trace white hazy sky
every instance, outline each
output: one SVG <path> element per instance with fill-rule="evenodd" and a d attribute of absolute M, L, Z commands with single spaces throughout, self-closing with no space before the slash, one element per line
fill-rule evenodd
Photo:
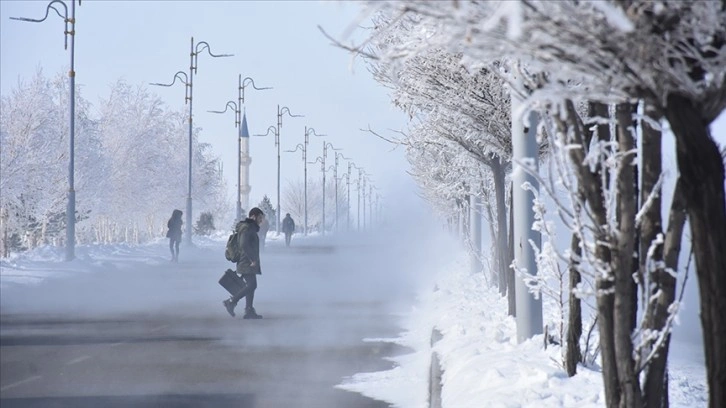
<path fill-rule="evenodd" d="M 222 110 L 228 100 L 237 101 L 238 75 L 254 78 L 256 85 L 275 88 L 258 92 L 249 87 L 245 88 L 245 102 L 250 134 L 265 133 L 269 126 L 276 124 L 277 105 L 287 106 L 293 114 L 306 115 L 302 118 L 284 117 L 281 133 L 281 150 L 290 150 L 303 141 L 304 126 L 312 127 L 328 137 L 311 139 L 308 162 L 321 155 L 325 139 L 371 174 L 375 184 L 388 197 L 404 189 L 411 198 L 412 184 L 405 172 L 407 166 L 402 148 L 391 152 L 391 146 L 360 129 L 370 126 L 377 131 L 390 134 L 388 129 L 404 130 L 406 117 L 390 105 L 387 90 L 376 83 L 361 60 L 354 61 L 348 53 L 331 45 L 318 29 L 318 24 L 336 38 L 341 38 L 360 13 L 360 4 L 326 1 L 89 1 L 76 8 L 76 80 L 84 97 L 94 103 L 108 96 L 111 85 L 122 77 L 131 84 L 170 83 L 177 70 L 188 72 L 191 39 L 208 42 L 214 54 L 231 53 L 231 58 L 213 58 L 205 54 L 200 55 L 194 82 L 194 125 L 202 128 L 200 140 L 212 144 L 214 153 L 222 158 L 231 198 L 236 190 L 237 145 L 233 114 L 211 114 L 207 110 Z M 63 47 L 63 21 L 55 13 L 42 23 L 29 23 L 10 20 L 14 15 L 40 19 L 45 12 L 47 1 L 0 1 L 0 91 L 5 96 L 23 79 L 29 79 L 40 66 L 48 77 L 68 70 L 70 55 Z M 273 137 L 251 137 L 251 204 L 257 204 L 265 193 L 276 203 L 276 151 Z M 303 180 L 302 153 L 283 153 L 281 169 L 282 197 L 288 180 Z M 185 108 L 183 86 L 178 83 L 172 88 L 148 87 L 174 109 Z M 308 178 L 321 178 L 318 164 L 308 166 Z M 346 170 L 346 163 L 341 160 L 339 175 Z M 328 164 L 333 164 L 333 155 L 328 153 Z M 168 171 L 187 172 L 186 167 Z"/>
<path fill-rule="evenodd" d="M 247 117 L 251 134 L 265 133 L 268 127 L 275 124 L 277 105 L 286 106 L 295 114 L 303 114 L 304 118 L 284 117 L 282 131 L 282 195 L 289 180 L 302 180 L 303 167 L 300 153 L 284 153 L 303 141 L 304 126 L 312 127 L 328 137 L 310 139 L 309 161 L 322 154 L 323 140 L 330 142 L 367 171 L 390 204 L 410 203 L 415 187 L 404 171 L 408 168 L 402 147 L 392 151 L 390 145 L 359 129 L 370 127 L 390 136 L 389 129 L 405 129 L 406 117 L 390 105 L 387 90 L 374 81 L 362 61 L 352 59 L 348 53 L 331 45 L 318 29 L 318 24 L 336 38 L 342 38 L 360 14 L 361 5 L 353 2 L 317 1 L 88 1 L 77 7 L 76 72 L 84 97 L 94 103 L 101 97 L 107 97 L 111 85 L 121 77 L 132 84 L 169 83 L 178 70 L 188 71 L 191 35 L 196 41 L 207 41 L 214 53 L 233 53 L 231 58 L 199 57 L 197 74 L 194 79 L 194 125 L 202 128 L 201 141 L 211 143 L 215 154 L 222 158 L 231 198 L 236 190 L 236 134 L 232 114 L 218 115 L 206 111 L 223 109 L 227 101 L 236 100 L 238 75 L 253 77 L 258 86 L 272 86 L 273 90 L 257 91 L 248 86 L 245 93 Z M 10 16 L 43 17 L 48 1 L 4 1 L 0 2 L 0 93 L 6 95 L 23 78 L 30 78 L 39 66 L 49 75 L 67 71 L 70 53 L 63 48 L 63 22 L 56 14 L 41 24 L 9 20 Z M 276 153 L 273 137 L 251 137 L 251 205 L 259 202 L 264 193 L 276 202 Z M 177 83 L 173 88 L 149 87 L 173 108 L 185 108 L 183 86 Z M 721 145 L 726 144 L 726 113 L 711 126 L 714 137 Z M 308 178 L 321 178 L 320 165 L 308 165 Z M 187 172 L 186 166 L 169 172 Z"/>

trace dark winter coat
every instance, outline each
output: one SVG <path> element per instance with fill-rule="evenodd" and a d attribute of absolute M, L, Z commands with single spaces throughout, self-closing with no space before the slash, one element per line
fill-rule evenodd
<path fill-rule="evenodd" d="M 283 219 L 282 231 L 285 233 L 293 233 L 295 230 L 295 225 L 294 220 L 290 217 L 288 216 Z"/>
<path fill-rule="evenodd" d="M 248 218 L 243 221 L 239 222 L 236 227 L 236 231 L 239 236 L 239 241 L 241 258 L 237 265 L 237 273 L 242 274 L 261 274 L 259 251 L 260 245 L 258 233 L 260 228 L 254 220 Z M 255 266 L 251 266 L 251 262 L 255 262 Z"/>
<path fill-rule="evenodd" d="M 168 221 L 167 225 L 168 229 L 166 236 L 172 240 L 181 241 L 182 235 L 182 226 L 183 222 L 181 217 L 183 213 L 179 210 L 174 210 L 172 216 Z"/>

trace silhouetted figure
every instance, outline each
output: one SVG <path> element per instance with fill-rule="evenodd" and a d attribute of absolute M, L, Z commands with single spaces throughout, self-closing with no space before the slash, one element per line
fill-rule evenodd
<path fill-rule="evenodd" d="M 166 235 L 170 240 L 169 242 L 169 246 L 172 257 L 170 262 L 178 262 L 179 248 L 182 237 L 182 227 L 183 223 L 182 218 L 182 210 L 174 209 L 172 215 L 167 224 L 168 228 L 168 231 Z"/>
<path fill-rule="evenodd" d="M 259 208 L 255 207 L 250 210 L 248 218 L 238 223 L 236 227 L 235 232 L 239 235 L 238 239 L 240 258 L 236 265 L 236 272 L 241 276 L 245 283 L 244 287 L 239 293 L 222 302 L 226 309 L 231 316 L 235 316 L 234 310 L 240 299 L 245 298 L 246 303 L 244 319 L 259 319 L 263 317 L 257 314 L 253 306 L 254 294 L 257 287 L 257 280 L 256 275 L 261 274 L 259 237 L 260 226 L 265 220 L 265 215 Z"/>
<path fill-rule="evenodd" d="M 285 242 L 287 247 L 290 247 L 291 237 L 295 230 L 295 223 L 290 214 L 288 212 L 283 220 L 282 226 L 282 230 L 285 235 Z"/>

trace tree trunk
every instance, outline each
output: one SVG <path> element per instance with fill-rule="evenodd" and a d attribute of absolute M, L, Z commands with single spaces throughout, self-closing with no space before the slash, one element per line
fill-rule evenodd
<path fill-rule="evenodd" d="M 663 330 L 668 316 L 668 308 L 675 300 L 676 280 L 667 270 L 677 271 L 683 230 L 686 218 L 682 181 L 678 179 L 676 185 L 670 211 L 668 227 L 663 248 L 665 268 L 658 268 L 652 272 L 654 286 L 651 290 L 652 294 L 658 293 L 657 301 L 651 303 L 646 313 L 646 327 L 653 330 Z M 668 407 L 667 361 L 670 339 L 670 333 L 668 333 L 660 349 L 647 366 L 644 389 L 644 400 L 647 407 L 653 408 Z M 646 350 L 650 351 L 653 345 Z"/>
<path fill-rule="evenodd" d="M 638 324 L 638 284 L 642 284 L 644 280 L 640 266 L 641 255 L 639 252 L 641 240 L 641 230 L 640 226 L 635 224 L 634 249 L 632 252 L 632 258 L 631 266 L 633 276 L 639 276 L 631 295 L 631 306 L 632 310 L 631 325 L 631 332 L 634 332 Z M 633 156 L 634 163 L 632 172 L 633 178 L 632 180 L 634 188 L 633 192 L 634 206 L 634 217 L 645 202 L 644 200 L 640 199 L 639 178 L 639 168 L 637 160 L 638 153 Z M 638 113 L 638 104 L 630 104 L 630 123 L 633 129 L 632 134 L 635 139 L 637 132 L 638 122 L 635 118 Z M 637 140 L 633 140 L 633 148 L 637 150 Z M 660 211 L 660 205 L 657 210 Z"/>
<path fill-rule="evenodd" d="M 631 104 L 619 104 L 616 108 L 618 151 L 621 156 L 620 167 L 616 182 L 617 194 L 616 206 L 618 231 L 611 235 L 611 241 L 615 249 L 612 258 L 611 268 L 614 275 L 615 284 L 614 301 L 614 334 L 615 355 L 620 387 L 622 393 L 619 407 L 642 407 L 642 400 L 639 379 L 635 369 L 635 363 L 633 358 L 632 323 L 636 312 L 633 308 L 633 297 L 637 291 L 632 277 L 633 267 L 633 254 L 635 247 L 635 207 L 636 202 L 634 180 L 635 146 L 632 128 Z"/>
<path fill-rule="evenodd" d="M 709 125 L 701 116 L 698 108 L 688 98 L 678 95 L 669 95 L 667 102 L 666 115 L 676 139 L 676 144 L 679 170 L 683 183 L 686 207 L 691 228 L 691 232 L 700 292 L 701 306 L 700 313 L 702 322 L 709 394 L 709 406 L 713 408 L 726 406 L 726 322 L 726 297 L 723 292 L 726 288 L 726 201 L 724 195 L 724 164 L 717 145 L 710 136 Z"/>
<path fill-rule="evenodd" d="M 516 317 L 516 306 L 515 277 L 515 273 L 514 269 L 508 266 L 507 271 L 507 286 L 508 308 L 508 314 L 511 316 Z M 508 265 L 511 265 L 514 259 L 514 240 L 513 217 L 513 189 L 510 189 L 509 223 L 508 244 Z"/>
<path fill-rule="evenodd" d="M 496 232 L 494 226 L 493 220 L 494 220 L 492 207 L 490 202 L 488 199 L 486 202 L 486 206 L 490 222 L 486 223 L 489 225 L 490 235 L 492 245 L 491 249 L 494 253 L 496 250 Z M 489 271 L 491 279 L 489 285 L 495 285 L 498 279 L 498 271 L 494 268 L 489 268 Z"/>
<path fill-rule="evenodd" d="M 578 269 L 582 253 L 580 246 L 580 240 L 577 234 L 572 234 L 570 251 L 571 250 L 569 270 L 569 306 L 568 325 L 565 364 L 568 375 L 571 377 L 575 375 L 577 371 L 577 365 L 582 359 L 582 355 L 579 342 L 582 334 L 582 324 L 581 301 L 575 294 L 576 287 L 581 281 L 581 277 Z"/>
<path fill-rule="evenodd" d="M 572 102 L 568 100 L 566 104 L 568 124 L 564 124 L 557 120 L 563 134 L 568 134 L 566 127 L 571 126 L 573 139 L 564 142 L 580 145 L 582 148 L 569 150 L 570 159 L 575 167 L 578 180 L 578 184 L 595 219 L 595 238 L 598 243 L 595 252 L 596 257 L 601 264 L 607 266 L 611 265 L 611 252 L 608 242 L 610 238 L 606 230 L 607 226 L 606 211 L 604 204 L 602 180 L 600 173 L 602 169 L 598 166 L 593 173 L 586 164 L 585 159 L 590 142 L 593 136 L 585 127 L 578 115 Z M 611 408 L 619 407 L 621 400 L 621 386 L 616 361 L 614 334 L 614 301 L 612 271 L 605 273 L 598 271 L 595 284 L 597 291 L 596 297 L 598 316 L 597 322 L 600 335 L 600 344 L 603 382 L 607 406 Z M 588 115 L 592 117 L 609 118 L 608 106 L 600 103 L 590 103 Z M 603 141 L 608 141 L 610 137 L 609 126 L 605 123 L 600 122 L 595 128 L 597 132 L 594 136 Z"/>
<path fill-rule="evenodd" d="M 663 267 L 663 243 L 656 243 L 659 235 L 662 234 L 661 203 L 662 192 L 653 193 L 662 171 L 661 144 L 661 131 L 652 127 L 647 121 L 642 121 L 642 133 L 641 150 L 642 174 L 641 205 L 650 205 L 643 213 L 640 225 L 639 275 L 648 279 L 642 279 L 647 285 L 644 289 L 643 306 L 645 310 L 644 329 L 659 331 L 663 330 L 668 314 L 667 309 L 673 301 L 675 294 L 675 279 Z M 667 393 L 665 377 L 670 335 L 668 333 L 663 344 L 659 346 L 651 341 L 644 345 L 644 354 L 650 354 L 654 347 L 658 347 L 657 355 L 649 362 L 643 362 L 645 370 L 645 378 L 643 391 L 645 406 L 658 408 L 666 406 L 664 397 Z M 656 122 L 663 116 L 649 104 L 644 104 L 644 114 Z M 678 197 L 674 195 L 673 203 L 678 202 Z M 651 300 L 653 296 L 657 296 L 657 300 Z M 678 270 L 676 265 L 672 270 Z"/>
<path fill-rule="evenodd" d="M 504 167 L 499 157 L 496 157 L 490 161 L 490 166 L 492 173 L 495 186 L 497 222 L 497 252 L 498 274 L 498 283 L 499 291 L 502 296 L 506 295 L 507 289 L 507 272 L 509 268 L 507 261 L 508 257 L 507 242 L 507 224 L 506 219 L 507 215 L 505 201 L 505 174 Z"/>

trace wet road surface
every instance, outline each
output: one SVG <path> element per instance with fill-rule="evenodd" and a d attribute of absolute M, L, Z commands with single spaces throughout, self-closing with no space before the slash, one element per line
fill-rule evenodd
<path fill-rule="evenodd" d="M 254 305 L 264 320 L 247 320 L 230 317 L 220 304 L 227 294 L 216 282 L 230 264 L 222 257 L 224 243 L 182 249 L 179 264 L 169 263 L 163 246 L 151 247 L 143 257 L 122 254 L 99 265 L 99 272 L 47 280 L 38 286 L 6 286 L 2 291 L 0 315 L 0 407 L 10 407 L 384 407 L 388 404 L 335 388 L 344 378 L 353 374 L 392 368 L 384 357 L 406 352 L 391 343 L 365 342 L 364 338 L 395 337 L 400 330 L 394 315 L 413 294 L 407 292 L 403 283 L 390 278 L 397 267 L 394 248 L 338 240 L 310 239 L 288 248 L 269 242 L 262 259 L 263 274 L 260 278 Z"/>

